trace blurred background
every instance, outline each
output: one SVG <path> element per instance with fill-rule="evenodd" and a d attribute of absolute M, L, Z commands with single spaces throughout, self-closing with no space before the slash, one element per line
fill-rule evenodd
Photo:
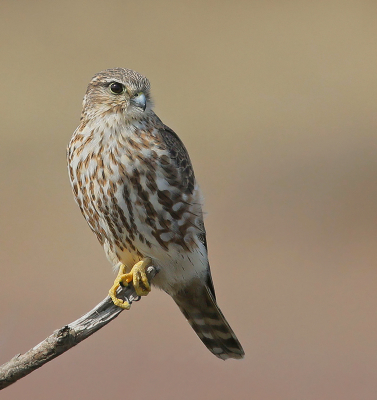
<path fill-rule="evenodd" d="M 88 340 L 1 392 L 1 399 L 99 399 L 108 398 L 284 400 L 376 399 L 377 387 L 377 180 L 376 102 L 377 98 L 377 5 L 375 1 L 116 1 L 0 1 L 1 58 L 0 73 L 1 140 L 0 145 L 0 364 L 36 345 L 53 331 L 81 316 L 105 297 L 115 277 L 103 251 L 75 205 L 66 172 L 65 148 L 80 118 L 82 97 L 93 74 L 104 69 L 119 66 L 134 69 L 150 78 L 158 116 L 179 134 L 189 151 L 204 194 L 210 259 L 219 304 L 246 350 L 245 360 L 221 362 L 206 350 L 169 297 L 156 290 Z"/>

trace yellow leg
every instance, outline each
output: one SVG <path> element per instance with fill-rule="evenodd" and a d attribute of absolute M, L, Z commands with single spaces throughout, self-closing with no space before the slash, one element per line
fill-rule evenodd
<path fill-rule="evenodd" d="M 113 285 L 109 291 L 109 295 L 115 305 L 121 307 L 119 308 L 128 309 L 130 308 L 130 304 L 126 301 L 117 298 L 116 293 L 116 292 L 119 287 L 121 283 L 121 281 L 123 285 L 123 281 L 121 279 L 125 274 L 125 265 L 121 264 L 116 278 Z"/>
<path fill-rule="evenodd" d="M 131 276 L 136 293 L 139 296 L 144 296 L 148 295 L 151 290 L 149 282 L 145 272 L 147 267 L 151 265 L 152 262 L 150 258 L 146 258 L 141 261 L 135 264 L 131 270 L 129 274 L 125 274 L 128 276 Z M 142 283 L 142 285 L 139 284 Z M 130 278 L 125 278 L 128 279 Z"/>
<path fill-rule="evenodd" d="M 146 258 L 141 261 L 135 264 L 129 273 L 126 273 L 125 266 L 121 264 L 119 271 L 114 283 L 109 292 L 109 296 L 110 296 L 114 304 L 122 308 L 126 309 L 130 309 L 130 304 L 116 297 L 116 291 L 120 285 L 127 286 L 132 280 L 135 290 L 136 294 L 139 296 L 144 296 L 148 294 L 151 290 L 149 282 L 145 271 L 147 267 L 151 264 L 151 259 Z M 139 285 L 142 281 L 143 286 Z"/>

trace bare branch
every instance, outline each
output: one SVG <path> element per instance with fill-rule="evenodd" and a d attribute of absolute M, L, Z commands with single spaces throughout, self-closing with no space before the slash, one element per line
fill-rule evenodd
<path fill-rule="evenodd" d="M 103 301 L 85 315 L 68 325 L 64 326 L 55 332 L 40 343 L 25 353 L 17 355 L 0 367 L 0 390 L 10 385 L 73 347 L 103 327 L 119 315 L 124 310 L 114 305 L 110 297 L 106 297 Z M 118 297 L 131 303 L 140 299 L 136 294 L 131 282 L 127 287 L 118 289 L 117 295 Z M 147 268 L 146 274 L 150 282 L 158 272 L 155 267 L 151 266 Z"/>

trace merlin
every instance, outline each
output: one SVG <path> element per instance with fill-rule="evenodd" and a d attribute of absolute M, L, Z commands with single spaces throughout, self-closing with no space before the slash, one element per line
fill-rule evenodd
<path fill-rule="evenodd" d="M 163 290 L 172 297 L 196 333 L 208 349 L 216 356 L 224 360 L 230 358 L 241 359 L 244 355 L 244 351 L 217 304 L 207 254 L 206 234 L 203 221 L 202 198 L 187 150 L 175 132 L 163 123 L 153 111 L 153 104 L 150 93 L 150 84 L 147 78 L 130 69 L 116 68 L 103 71 L 94 76 L 89 84 L 83 100 L 83 107 L 80 122 L 71 139 L 67 151 L 69 175 L 75 199 L 90 228 L 96 235 L 113 267 L 119 272 L 109 293 L 115 305 L 127 309 L 131 306 L 117 297 L 116 290 L 120 285 L 125 286 L 132 282 L 139 297 L 150 293 L 150 285 L 146 276 L 146 268 L 151 264 L 160 271 L 153 280 L 152 285 Z"/>

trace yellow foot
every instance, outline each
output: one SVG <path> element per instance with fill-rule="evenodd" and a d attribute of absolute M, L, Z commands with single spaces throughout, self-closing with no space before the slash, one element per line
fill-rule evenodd
<path fill-rule="evenodd" d="M 120 307 L 124 309 L 129 309 L 130 305 L 129 303 L 120 299 L 116 297 L 116 292 L 119 286 L 127 286 L 132 280 L 135 291 L 138 296 L 146 296 L 151 290 L 149 282 L 145 271 L 147 267 L 151 264 L 151 258 L 146 258 L 141 261 L 135 264 L 129 273 L 126 273 L 125 265 L 121 264 L 117 277 L 114 282 L 114 283 L 109 292 L 109 295 L 115 305 Z"/>

